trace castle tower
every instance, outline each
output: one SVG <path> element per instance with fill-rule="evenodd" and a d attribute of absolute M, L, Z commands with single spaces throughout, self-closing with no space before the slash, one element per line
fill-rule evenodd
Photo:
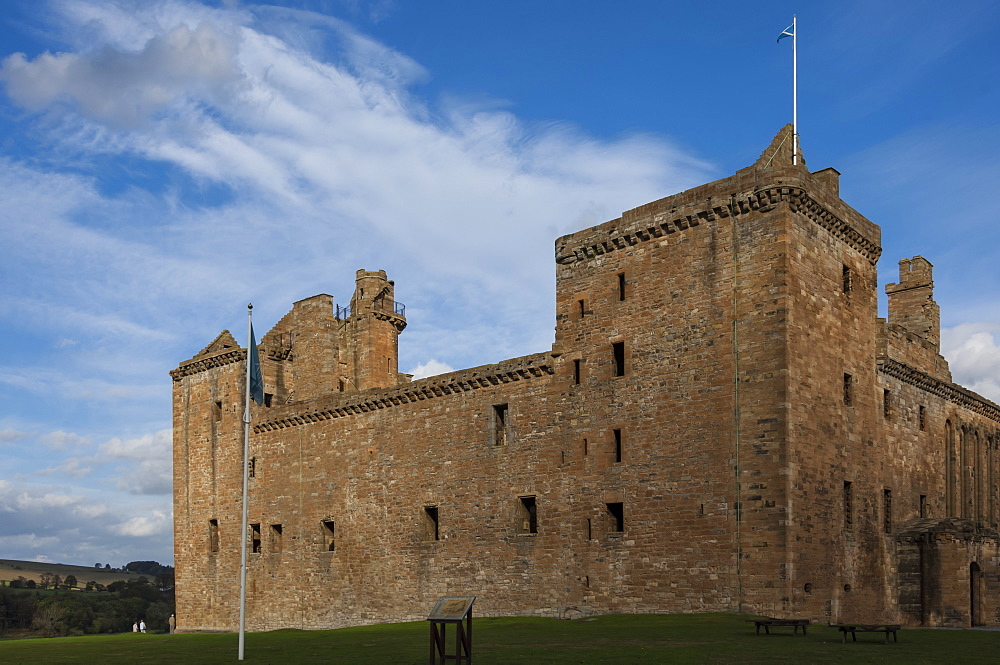
<path fill-rule="evenodd" d="M 925 339 L 939 349 L 940 345 L 940 308 L 933 298 L 932 264 L 920 255 L 909 259 L 899 260 L 899 283 L 886 285 L 886 292 L 888 296 L 888 324 L 896 324 Z"/>
<path fill-rule="evenodd" d="M 395 386 L 406 380 L 398 371 L 398 335 L 406 326 L 404 306 L 394 300 L 394 281 L 388 280 L 384 270 L 368 271 L 361 269 L 356 272 L 356 288 L 350 303 L 350 316 L 344 320 L 341 330 L 341 367 L 343 372 L 341 389 L 348 392 Z"/>

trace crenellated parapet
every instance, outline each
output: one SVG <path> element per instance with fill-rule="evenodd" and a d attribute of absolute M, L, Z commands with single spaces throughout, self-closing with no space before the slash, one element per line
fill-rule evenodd
<path fill-rule="evenodd" d="M 455 394 L 467 393 L 511 383 L 550 376 L 555 373 L 551 353 L 540 353 L 492 365 L 488 365 L 429 378 L 392 389 L 362 393 L 348 393 L 323 405 L 315 404 L 309 411 L 290 413 L 256 424 L 254 432 L 272 431 L 320 421 L 346 417 L 443 397 Z M 301 407 L 291 406 L 290 410 Z"/>
<path fill-rule="evenodd" d="M 974 392 L 955 384 L 942 381 L 924 372 L 896 360 L 884 357 L 877 360 L 877 367 L 878 371 L 941 398 L 1000 423 L 1000 406 Z"/>
<path fill-rule="evenodd" d="M 562 265 L 571 265 L 690 229 L 717 220 L 760 212 L 769 212 L 782 203 L 787 203 L 793 212 L 798 212 L 863 255 L 874 265 L 881 254 L 881 245 L 860 232 L 801 187 L 774 185 L 728 198 L 709 198 L 700 206 L 686 206 L 684 212 L 679 213 L 677 208 L 662 210 L 670 202 L 670 198 L 625 213 L 610 224 L 617 227 L 608 232 L 606 239 L 597 239 L 597 234 L 591 234 L 583 243 L 576 246 L 563 242 L 566 238 L 575 239 L 572 235 L 559 240 L 556 246 L 556 262 Z M 649 210 L 655 205 L 662 209 L 657 211 Z"/>

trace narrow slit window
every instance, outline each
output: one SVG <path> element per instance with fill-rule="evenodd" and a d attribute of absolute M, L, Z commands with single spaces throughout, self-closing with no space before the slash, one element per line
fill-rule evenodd
<path fill-rule="evenodd" d="M 589 439 L 585 438 L 582 441 L 582 448 L 583 456 L 586 457 L 589 453 L 588 440 Z"/>
<path fill-rule="evenodd" d="M 523 534 L 537 534 L 537 505 L 535 496 L 524 496 L 520 498 L 520 532 Z"/>
<path fill-rule="evenodd" d="M 214 401 L 213 415 L 215 422 L 219 422 L 222 420 L 222 416 L 223 410 L 221 401 Z"/>
<path fill-rule="evenodd" d="M 251 530 L 251 553 L 260 553 L 262 548 L 261 529 L 260 523 L 250 524 Z"/>
<path fill-rule="evenodd" d="M 436 541 L 440 540 L 439 522 L 439 511 L 438 506 L 424 506 L 424 539 L 428 541 Z"/>
<path fill-rule="evenodd" d="M 623 503 L 619 502 L 614 502 L 612 503 L 607 503 L 606 505 L 609 521 L 609 531 L 615 533 L 620 533 L 624 531 L 624 510 Z"/>
<path fill-rule="evenodd" d="M 625 346 L 624 342 L 616 342 L 612 344 L 613 370 L 613 376 L 620 377 L 625 375 Z"/>
<path fill-rule="evenodd" d="M 283 540 L 282 531 L 282 524 L 271 524 L 271 553 L 281 553 L 282 551 Z"/>
<path fill-rule="evenodd" d="M 217 519 L 209 519 L 209 552 L 219 552 L 219 523 Z"/>
<path fill-rule="evenodd" d="M 496 446 L 503 446 L 508 444 L 508 404 L 498 404 L 492 406 L 492 443 Z"/>
<path fill-rule="evenodd" d="M 843 404 L 850 407 L 853 403 L 853 379 L 852 375 L 848 373 L 844 373 L 843 378 Z"/>
<path fill-rule="evenodd" d="M 613 453 L 615 463 L 622 463 L 622 433 L 621 429 L 613 429 L 614 445 Z"/>
<path fill-rule="evenodd" d="M 888 534 L 892 532 L 892 524 L 893 520 L 892 513 L 892 489 L 883 489 L 883 531 Z"/>
<path fill-rule="evenodd" d="M 325 551 L 335 551 L 335 538 L 336 534 L 335 527 L 335 521 L 331 519 L 322 521 L 322 532 Z"/>
<path fill-rule="evenodd" d="M 577 385 L 581 384 L 582 370 L 582 359 L 574 359 L 574 384 Z"/>
<path fill-rule="evenodd" d="M 928 518 L 927 501 L 927 496 L 922 494 L 919 497 L 918 509 L 920 518 Z"/>
<path fill-rule="evenodd" d="M 844 294 L 848 295 L 852 292 L 853 284 L 852 269 L 846 264 L 842 266 L 842 289 Z"/>
<path fill-rule="evenodd" d="M 269 408 L 272 406 L 273 394 L 269 393 L 264 393 L 263 404 L 264 407 Z"/>
<path fill-rule="evenodd" d="M 926 409 L 924 405 L 920 405 L 918 409 L 918 425 L 920 431 L 925 431 L 926 427 Z"/>
<path fill-rule="evenodd" d="M 843 488 L 844 529 L 848 530 L 852 529 L 853 523 L 853 506 L 852 483 L 849 481 L 844 481 Z"/>
<path fill-rule="evenodd" d="M 578 313 L 581 320 L 586 314 L 586 302 L 583 298 L 578 301 Z"/>
<path fill-rule="evenodd" d="M 592 519 L 588 518 L 586 521 L 586 539 L 589 540 L 593 539 Z"/>
<path fill-rule="evenodd" d="M 248 461 L 248 467 L 247 472 L 249 478 L 256 478 L 256 457 L 251 457 Z"/>
<path fill-rule="evenodd" d="M 892 412 L 891 391 L 888 389 L 883 389 L 883 417 L 887 420 L 891 419 Z"/>
<path fill-rule="evenodd" d="M 618 285 L 618 300 L 623 302 L 626 298 L 626 282 L 625 273 L 620 273 L 617 275 Z"/>

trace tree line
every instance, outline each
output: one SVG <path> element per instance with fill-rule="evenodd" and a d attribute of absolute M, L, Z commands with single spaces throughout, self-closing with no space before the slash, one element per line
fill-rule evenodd
<path fill-rule="evenodd" d="M 82 590 L 76 589 L 78 582 L 72 574 L 60 580 L 58 575 L 42 574 L 39 582 L 22 578 L 10 581 L 8 586 L 0 586 L 0 636 L 45 637 L 123 632 L 131 631 L 134 622 L 144 619 L 149 632 L 166 632 L 168 619 L 174 611 L 173 572 L 171 568 L 151 581 L 143 575 L 137 579 L 115 581 L 105 586 L 89 581 Z"/>

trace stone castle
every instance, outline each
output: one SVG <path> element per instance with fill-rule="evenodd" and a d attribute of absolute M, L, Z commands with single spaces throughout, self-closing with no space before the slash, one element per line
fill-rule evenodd
<path fill-rule="evenodd" d="M 898 282 L 887 286 L 888 318 L 877 318 L 877 266 L 881 229 L 840 199 L 836 169 L 809 172 L 801 158 L 793 165 L 791 127 L 784 128 L 755 163 L 729 177 L 626 211 L 618 219 L 559 238 L 555 243 L 556 328 L 551 350 L 415 381 L 397 370 L 397 341 L 407 318 L 384 271 L 359 271 L 348 307 L 323 294 L 299 301 L 260 341 L 266 402 L 252 409 L 249 524 L 240 524 L 245 352 L 227 331 L 173 371 L 174 498 L 177 625 L 181 630 L 236 630 L 241 534 L 248 539 L 247 629 L 317 628 L 423 619 L 438 596 L 477 595 L 476 614 L 572 617 L 602 613 L 726 611 L 819 620 L 954 626 L 1000 623 L 1000 406 L 954 383 L 939 349 L 939 309 L 933 298 L 932 265 L 922 257 L 901 260 Z"/>

